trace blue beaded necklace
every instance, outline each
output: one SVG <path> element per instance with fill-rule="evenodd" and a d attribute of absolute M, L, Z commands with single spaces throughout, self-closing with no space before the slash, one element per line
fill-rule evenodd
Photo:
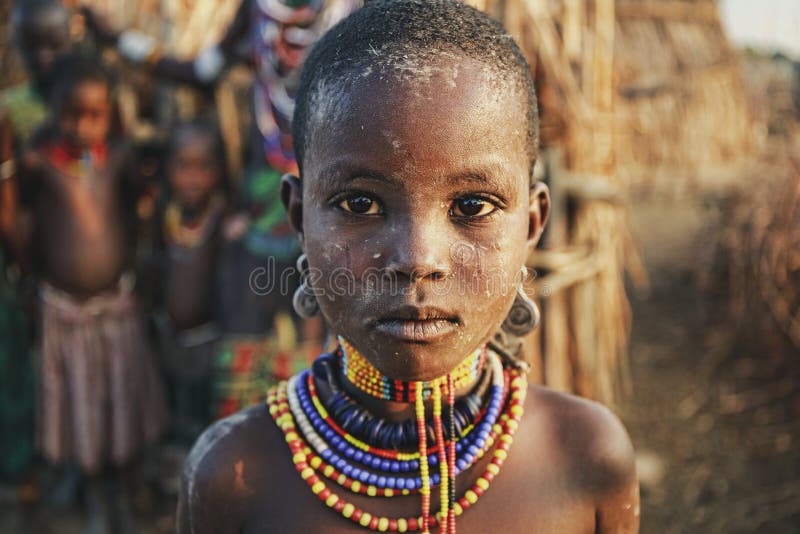
<path fill-rule="evenodd" d="M 384 458 L 356 448 L 335 432 L 312 402 L 308 384 L 314 378 L 306 371 L 293 379 L 289 389 L 289 406 L 294 416 L 301 421 L 311 435 L 309 442 L 323 460 L 348 477 L 381 489 L 418 490 L 422 485 L 422 478 L 418 475 L 421 463 L 417 460 L 402 461 Z M 497 422 L 505 397 L 502 367 L 498 356 L 491 355 L 491 381 L 490 398 L 484 417 L 457 442 L 456 471 L 453 476 L 470 467 L 480 456 L 486 445 L 493 427 Z M 437 465 L 439 460 L 435 452 L 426 456 L 429 466 Z M 430 480 L 436 485 L 441 483 L 440 473 L 434 473 Z M 412 477 L 393 476 L 399 473 L 415 473 Z M 380 474 L 371 472 L 366 469 L 380 470 Z M 387 426 L 398 425 L 386 421 Z M 365 411 L 367 417 L 375 419 Z M 363 465 L 359 467 L 351 462 Z"/>
<path fill-rule="evenodd" d="M 333 394 L 325 402 L 325 408 L 343 429 L 357 438 L 371 443 L 380 448 L 400 450 L 414 448 L 419 441 L 417 426 L 412 419 L 401 423 L 395 423 L 374 416 L 349 396 L 343 388 L 339 378 L 340 374 L 336 355 L 324 354 L 314 362 L 313 369 L 316 378 L 327 382 Z M 492 376 L 485 368 L 474 391 L 455 402 L 453 413 L 455 436 L 462 436 L 471 425 L 475 424 L 481 413 L 483 400 L 481 395 Z M 432 423 L 426 425 L 429 440 L 434 441 L 434 429 Z"/>

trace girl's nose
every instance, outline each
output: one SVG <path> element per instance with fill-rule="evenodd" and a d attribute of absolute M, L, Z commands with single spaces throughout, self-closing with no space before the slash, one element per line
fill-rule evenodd
<path fill-rule="evenodd" d="M 451 271 L 451 259 L 449 255 L 450 245 L 443 228 L 439 228 L 435 221 L 418 217 L 413 220 L 409 218 L 408 222 L 395 232 L 390 238 L 391 252 L 387 266 L 388 270 L 408 278 L 413 281 L 423 279 L 438 280 L 449 276 Z"/>

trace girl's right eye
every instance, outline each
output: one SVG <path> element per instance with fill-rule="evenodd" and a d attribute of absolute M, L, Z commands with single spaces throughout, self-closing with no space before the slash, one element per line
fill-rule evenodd
<path fill-rule="evenodd" d="M 379 203 L 367 196 L 362 194 L 355 194 L 345 198 L 338 203 L 338 207 L 346 212 L 358 215 L 376 215 L 382 213 Z"/>

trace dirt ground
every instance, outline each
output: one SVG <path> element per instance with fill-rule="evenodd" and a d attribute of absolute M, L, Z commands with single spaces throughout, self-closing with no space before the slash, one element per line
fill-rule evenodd
<path fill-rule="evenodd" d="M 630 290 L 634 321 L 630 348 L 633 390 L 618 408 L 638 451 L 643 496 L 641 533 L 650 534 L 695 533 L 699 534 L 774 533 L 800 533 L 800 355 L 778 340 L 755 341 L 744 333 L 748 324 L 734 325 L 724 313 L 724 297 L 703 290 L 701 280 L 716 275 L 709 270 L 709 238 L 720 228 L 719 212 L 701 195 L 688 200 L 662 199 L 652 194 L 649 200 L 631 202 L 631 220 L 652 282 L 649 291 Z M 82 531 L 82 517 L 76 512 L 58 514 L 43 507 L 22 510 L 6 501 L 0 505 L 0 533 L 76 534 Z M 140 509 L 148 512 L 140 527 L 148 534 L 174 532 L 173 499 L 146 494 L 137 500 Z"/>
<path fill-rule="evenodd" d="M 652 282 L 649 292 L 631 292 L 634 321 L 630 348 L 633 393 L 620 408 L 638 452 L 642 494 L 642 533 L 800 533 L 800 354 L 780 339 L 755 339 L 746 332 L 748 324 L 735 324 L 725 315 L 725 297 L 704 291 L 702 279 L 717 274 L 709 271 L 709 240 L 719 229 L 718 213 L 702 199 L 661 202 L 655 199 L 632 205 L 632 220 Z"/>

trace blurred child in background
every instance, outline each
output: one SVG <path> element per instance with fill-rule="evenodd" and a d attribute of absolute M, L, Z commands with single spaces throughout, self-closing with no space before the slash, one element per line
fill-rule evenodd
<path fill-rule="evenodd" d="M 32 256 L 40 284 L 40 307 L 37 412 L 37 442 L 43 456 L 51 463 L 77 462 L 85 478 L 90 532 L 124 532 L 131 520 L 122 476 L 125 467 L 158 438 L 167 416 L 154 361 L 141 328 L 130 276 L 132 225 L 136 191 L 129 150 L 112 135 L 114 119 L 113 89 L 110 77 L 97 60 L 68 56 L 57 63 L 50 114 L 53 122 L 35 138 L 33 149 L 25 158 L 21 177 L 22 195 L 33 208 Z M 112 493 L 102 486 L 112 473 Z"/>
<path fill-rule="evenodd" d="M 309 364 L 320 350 L 324 330 L 318 318 L 304 320 L 291 313 L 293 292 L 299 278 L 294 266 L 298 245 L 285 218 L 285 212 L 280 202 L 278 172 L 272 169 L 261 169 L 246 176 L 242 189 L 241 212 L 226 223 L 225 242 L 222 253 L 218 281 L 220 325 L 224 333 L 216 363 L 214 385 L 214 416 L 223 417 L 262 401 L 267 388 Z"/>
<path fill-rule="evenodd" d="M 19 157 L 33 132 L 46 117 L 45 96 L 51 87 L 53 62 L 70 50 L 69 13 L 57 0 L 31 0 L 16 3 L 11 14 L 14 43 L 23 61 L 29 80 L 0 93 L 0 479 L 16 481 L 29 470 L 33 456 L 34 371 L 29 352 L 30 329 L 20 294 L 20 264 L 25 264 L 26 255 L 22 249 L 25 239 L 25 219 L 20 217 L 17 176 Z M 36 496 L 26 490 L 21 497 L 27 499 Z"/>
<path fill-rule="evenodd" d="M 220 233 L 226 207 L 224 190 L 225 156 L 221 135 L 211 123 L 195 121 L 179 124 L 173 131 L 167 156 L 168 195 L 161 220 L 160 281 L 163 285 L 159 290 L 160 310 L 157 315 L 157 324 L 175 419 L 173 429 L 176 438 L 191 443 L 211 420 L 211 373 L 219 331 L 215 318 L 216 312 L 214 288 L 220 249 Z"/>
<path fill-rule="evenodd" d="M 119 32 L 100 14 L 86 9 L 86 19 L 98 42 L 115 46 L 126 60 L 145 67 L 158 77 L 184 83 L 207 92 L 224 78 L 228 68 L 238 62 L 251 67 L 255 74 L 253 87 L 252 130 L 247 148 L 247 170 L 242 190 L 242 215 L 231 220 L 222 257 L 219 292 L 224 336 L 218 360 L 215 383 L 216 415 L 223 416 L 263 399 L 265 388 L 277 378 L 284 378 L 307 365 L 322 343 L 322 322 L 316 317 L 305 325 L 292 314 L 291 297 L 297 285 L 295 262 L 299 254 L 299 246 L 288 226 L 279 193 L 281 175 L 298 172 L 291 138 L 291 122 L 300 68 L 311 45 L 331 26 L 361 5 L 361 0 L 278 0 L 270 1 L 242 0 L 234 18 L 219 42 L 202 50 L 194 59 L 177 58 L 164 53 L 164 47 L 153 37 L 131 29 Z M 281 288 L 281 280 L 290 282 L 289 286 Z"/>

